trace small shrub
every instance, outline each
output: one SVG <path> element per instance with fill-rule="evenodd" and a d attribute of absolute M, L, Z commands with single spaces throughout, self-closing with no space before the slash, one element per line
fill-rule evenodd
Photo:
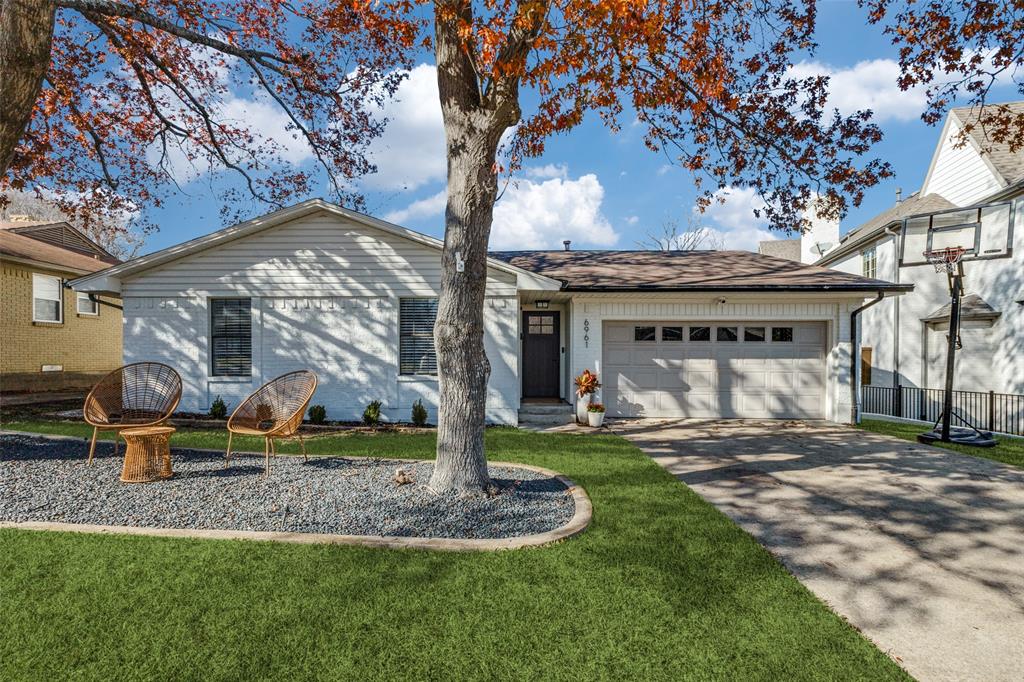
<path fill-rule="evenodd" d="M 227 415 L 227 407 L 222 398 L 218 395 L 211 405 L 209 411 L 209 416 L 215 419 L 225 419 Z"/>
<path fill-rule="evenodd" d="M 380 410 L 382 402 L 378 400 L 374 400 L 368 404 L 364 411 L 362 416 L 364 424 L 368 426 L 377 426 L 380 421 Z"/>
<path fill-rule="evenodd" d="M 412 406 L 411 419 L 412 423 L 417 427 L 421 427 L 425 425 L 428 418 L 428 414 L 426 409 L 423 405 L 421 400 L 417 400 Z"/>
<path fill-rule="evenodd" d="M 312 424 L 321 425 L 326 422 L 326 408 L 322 405 L 313 405 L 309 410 L 309 419 Z"/>
<path fill-rule="evenodd" d="M 603 413 L 607 410 L 604 405 L 600 403 L 590 403 L 587 407 L 587 412 Z"/>

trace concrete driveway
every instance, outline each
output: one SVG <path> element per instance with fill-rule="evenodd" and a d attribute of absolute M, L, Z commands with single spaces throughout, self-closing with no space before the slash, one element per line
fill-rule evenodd
<path fill-rule="evenodd" d="M 831 424 L 814 422 L 705 420 L 638 420 L 613 422 L 611 428 L 634 443 L 757 538 L 810 589 L 920 680 L 1024 680 L 1024 470 L 927 446 Z"/>

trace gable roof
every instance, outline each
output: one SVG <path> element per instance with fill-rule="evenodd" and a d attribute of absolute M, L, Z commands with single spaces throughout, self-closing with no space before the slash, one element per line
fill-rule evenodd
<path fill-rule="evenodd" d="M 36 220 L 16 220 L 14 221 L 0 221 L 0 230 L 22 235 L 65 249 L 91 256 L 95 256 L 109 263 L 120 263 L 112 254 L 67 221 Z"/>
<path fill-rule="evenodd" d="M 961 302 L 960 320 L 969 320 L 996 319 L 1002 316 L 1000 312 L 995 310 L 986 301 L 976 294 L 971 294 L 964 297 Z M 930 323 L 949 321 L 952 303 L 947 303 L 921 319 L 923 322 Z"/>
<path fill-rule="evenodd" d="M 742 251 L 563 251 L 533 251 L 493 252 L 493 256 L 519 267 L 562 281 L 566 291 L 848 291 L 854 292 L 911 291 L 914 285 L 890 283 L 776 257 Z"/>
<path fill-rule="evenodd" d="M 103 258 L 60 247 L 8 229 L 0 229 L 0 258 L 27 262 L 74 274 L 83 274 L 97 272 L 119 262 L 111 257 Z"/>
<path fill-rule="evenodd" d="M 940 195 L 934 193 L 922 196 L 916 192 L 906 199 L 881 212 L 845 234 L 837 246 L 824 254 L 815 264 L 822 265 L 829 264 L 867 244 L 891 225 L 901 223 L 903 219 L 914 215 L 958 208 Z"/>
<path fill-rule="evenodd" d="M 1024 146 L 1011 153 L 1009 142 L 996 142 L 989 138 L 986 123 L 996 118 L 1007 116 L 1015 117 L 1024 116 L 1024 101 L 1008 102 L 1007 103 L 989 104 L 983 107 L 958 107 L 950 110 L 951 116 L 955 116 L 962 125 L 972 126 L 968 134 L 971 140 L 977 147 L 983 158 L 987 160 L 995 172 L 1000 175 L 1005 184 L 1012 184 L 1024 179 Z"/>
<path fill-rule="evenodd" d="M 340 206 L 318 198 L 305 201 L 135 259 L 72 281 L 72 287 L 77 289 L 118 293 L 121 279 L 233 241 L 317 212 L 323 211 L 384 232 L 439 250 L 443 249 L 443 241 Z M 558 290 L 557 282 L 505 262 L 489 258 L 488 266 L 517 276 L 520 288 L 529 288 L 543 290 Z"/>

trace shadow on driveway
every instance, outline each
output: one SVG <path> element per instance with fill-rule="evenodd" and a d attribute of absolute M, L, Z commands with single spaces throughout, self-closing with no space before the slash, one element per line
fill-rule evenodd
<path fill-rule="evenodd" d="M 1024 470 L 944 450 L 824 422 L 721 420 L 622 420 L 611 426 L 750 532 L 814 592 L 921 680 L 1022 680 L 1024 674 Z"/>

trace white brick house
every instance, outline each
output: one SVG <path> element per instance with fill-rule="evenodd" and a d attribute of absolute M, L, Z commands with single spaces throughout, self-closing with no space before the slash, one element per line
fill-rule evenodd
<path fill-rule="evenodd" d="M 571 401 L 573 376 L 586 368 L 596 370 L 604 381 L 603 396 L 612 415 L 661 416 L 820 418 L 848 423 L 851 417 L 851 313 L 870 298 L 900 294 L 913 288 L 745 252 L 557 252 L 495 253 L 489 260 L 485 310 L 485 348 L 492 367 L 487 407 L 489 422 L 515 425 L 523 400 Z M 73 281 L 78 291 L 115 293 L 124 299 L 125 361 L 158 360 L 177 368 L 184 380 L 183 410 L 205 411 L 218 395 L 231 406 L 261 384 L 290 369 L 313 368 L 321 380 L 313 402 L 325 405 L 330 419 L 357 419 L 370 400 L 382 400 L 385 418 L 407 421 L 413 401 L 422 398 L 433 420 L 437 398 L 436 364 L 430 333 L 440 282 L 440 241 L 322 201 L 314 199 Z"/>

